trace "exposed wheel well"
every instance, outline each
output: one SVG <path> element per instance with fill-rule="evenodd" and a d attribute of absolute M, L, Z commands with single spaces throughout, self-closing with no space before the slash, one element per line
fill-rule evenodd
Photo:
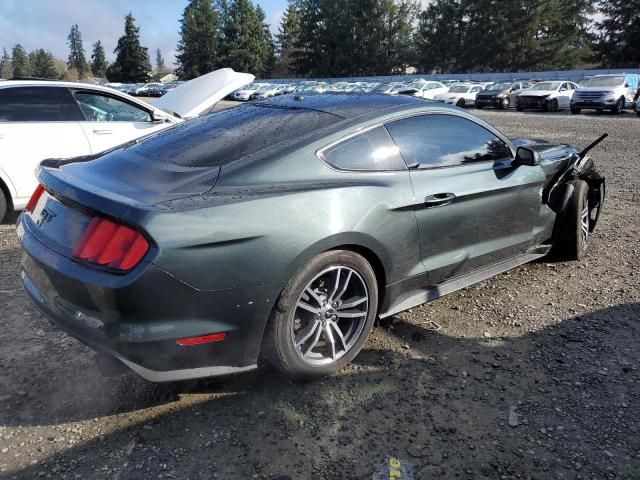
<path fill-rule="evenodd" d="M 378 308 L 379 310 L 384 303 L 385 288 L 386 286 L 386 276 L 384 266 L 376 254 L 371 250 L 365 247 L 358 245 L 343 245 L 330 249 L 333 250 L 348 250 L 363 256 L 369 263 L 373 269 L 375 274 L 378 288 L 378 297 L 379 301 Z"/>

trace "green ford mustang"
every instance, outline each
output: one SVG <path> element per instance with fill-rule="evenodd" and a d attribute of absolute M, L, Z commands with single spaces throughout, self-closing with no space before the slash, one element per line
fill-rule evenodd
<path fill-rule="evenodd" d="M 511 140 L 480 119 L 457 108 L 404 96 L 329 95 L 303 98 L 287 96 L 211 114 L 96 157 L 44 162 L 38 170 L 39 186 L 16 228 L 24 250 L 22 281 L 31 299 L 44 316 L 99 353 L 102 365 L 106 357 L 152 381 L 168 381 L 238 372 L 255 368 L 261 355 L 293 378 L 317 378 L 334 372 L 358 355 L 378 317 L 387 317 L 556 251 L 562 258 L 582 258 L 604 200 L 604 181 L 585 152 L 541 141 Z"/>

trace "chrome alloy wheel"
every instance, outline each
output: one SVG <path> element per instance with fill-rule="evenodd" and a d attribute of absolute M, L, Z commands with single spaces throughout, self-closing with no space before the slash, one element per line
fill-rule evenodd
<path fill-rule="evenodd" d="M 333 363 L 347 353 L 359 339 L 366 324 L 369 311 L 369 295 L 367 287 L 361 275 L 352 268 L 344 266 L 334 266 L 323 271 L 309 282 L 298 299 L 290 321 L 290 337 L 297 354 L 306 364 L 319 366 Z"/>
<path fill-rule="evenodd" d="M 580 226 L 581 230 L 580 235 L 581 249 L 586 250 L 589 233 L 590 215 L 589 207 L 588 206 L 588 202 L 586 202 L 581 213 L 581 219 Z"/>

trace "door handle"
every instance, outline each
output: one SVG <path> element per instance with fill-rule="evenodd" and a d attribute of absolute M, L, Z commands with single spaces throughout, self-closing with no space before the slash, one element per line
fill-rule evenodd
<path fill-rule="evenodd" d="M 111 130 L 93 130 L 93 133 L 97 135 L 109 135 L 113 133 L 113 131 Z"/>
<path fill-rule="evenodd" d="M 425 205 L 429 207 L 442 206 L 449 204 L 456 198 L 455 194 L 451 193 L 440 193 L 432 195 L 426 196 L 424 201 Z"/>

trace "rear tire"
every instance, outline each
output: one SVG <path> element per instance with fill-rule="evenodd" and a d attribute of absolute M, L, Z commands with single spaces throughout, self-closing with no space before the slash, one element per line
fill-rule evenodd
<path fill-rule="evenodd" d="M 562 222 L 559 226 L 557 238 L 555 244 L 554 249 L 558 256 L 563 260 L 578 260 L 584 257 L 587 249 L 590 225 L 590 216 L 588 200 L 589 187 L 585 181 L 577 180 L 571 183 L 574 187 L 574 191 L 567 205 L 564 213 L 559 220 Z"/>
<path fill-rule="evenodd" d="M 359 353 L 373 327 L 378 307 L 378 289 L 375 274 L 371 266 L 362 256 L 348 250 L 337 250 L 322 253 L 308 262 L 289 282 L 281 294 L 269 320 L 263 343 L 263 354 L 270 363 L 284 374 L 296 380 L 315 380 L 334 373 L 342 368 Z"/>
<path fill-rule="evenodd" d="M 3 190 L 0 187 L 0 224 L 4 221 L 7 216 L 9 208 L 7 199 Z"/>

